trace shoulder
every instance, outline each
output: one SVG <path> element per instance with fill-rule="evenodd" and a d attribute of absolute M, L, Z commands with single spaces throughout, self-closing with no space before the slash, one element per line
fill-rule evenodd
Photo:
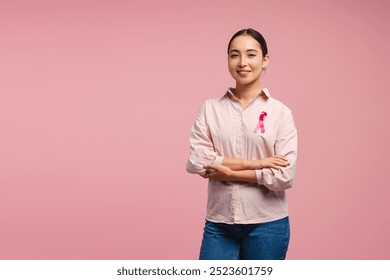
<path fill-rule="evenodd" d="M 224 97 L 216 97 L 214 98 L 209 98 L 204 101 L 204 104 L 208 105 L 212 105 L 221 103 L 223 101 Z"/>
<path fill-rule="evenodd" d="M 289 122 L 293 120 L 292 110 L 284 103 L 278 99 L 271 97 L 270 96 L 268 102 L 270 102 L 270 110 L 276 118 L 277 122 L 281 124 L 284 123 Z"/>
<path fill-rule="evenodd" d="M 279 100 L 271 96 L 268 88 L 262 88 L 263 96 L 268 104 L 275 110 L 281 112 L 289 112 L 291 111 L 289 107 L 285 104 Z"/>
<path fill-rule="evenodd" d="M 287 129 L 288 130 L 295 129 L 295 124 L 293 116 L 292 111 L 288 106 L 279 100 L 274 99 L 272 109 L 273 112 L 275 117 L 276 117 L 276 121 L 278 124 L 279 129 L 285 130 Z"/>
<path fill-rule="evenodd" d="M 202 105 L 202 108 L 206 110 L 209 109 L 218 109 L 226 105 L 227 102 L 229 102 L 229 98 L 225 95 L 224 95 L 220 97 L 209 98 L 204 101 Z"/>
<path fill-rule="evenodd" d="M 270 99 L 273 99 L 273 103 L 272 104 L 278 112 L 283 113 L 281 114 L 291 113 L 291 109 L 285 104 L 281 101 L 277 99 L 272 98 Z"/>
<path fill-rule="evenodd" d="M 209 98 L 207 99 L 202 102 L 198 111 L 198 116 L 203 116 L 214 115 L 219 112 L 221 112 L 221 108 L 225 107 L 224 106 L 224 104 L 226 104 L 224 100 L 226 98 L 223 96 L 221 97 Z"/>

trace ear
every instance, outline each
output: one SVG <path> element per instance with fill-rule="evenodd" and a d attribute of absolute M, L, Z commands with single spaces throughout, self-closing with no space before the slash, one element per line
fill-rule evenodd
<path fill-rule="evenodd" d="M 266 54 L 263 58 L 263 67 L 268 67 L 269 61 L 270 57 L 269 59 L 269 54 Z"/>

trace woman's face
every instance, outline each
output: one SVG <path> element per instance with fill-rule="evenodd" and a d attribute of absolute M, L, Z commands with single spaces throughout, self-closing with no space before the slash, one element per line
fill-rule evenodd
<path fill-rule="evenodd" d="M 267 55 L 263 58 L 261 47 L 259 43 L 252 36 L 248 35 L 241 35 L 233 39 L 230 46 L 228 57 L 228 65 L 229 71 L 236 83 L 244 85 L 259 81 L 262 70 L 263 67 L 267 67 L 269 59 L 269 56 Z"/>

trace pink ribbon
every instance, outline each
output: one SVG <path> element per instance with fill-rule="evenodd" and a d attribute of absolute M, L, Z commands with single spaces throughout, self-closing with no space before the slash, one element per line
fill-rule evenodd
<path fill-rule="evenodd" d="M 264 124 L 264 120 L 267 115 L 267 113 L 263 111 L 260 115 L 259 117 L 259 121 L 256 127 L 253 132 L 256 133 L 257 133 L 260 128 L 262 134 L 263 133 L 265 132 Z"/>

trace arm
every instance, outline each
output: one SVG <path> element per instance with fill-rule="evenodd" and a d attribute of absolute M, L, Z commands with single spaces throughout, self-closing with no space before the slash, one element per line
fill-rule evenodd
<path fill-rule="evenodd" d="M 281 120 L 278 129 L 275 145 L 275 154 L 283 155 L 287 159 L 290 164 L 277 170 L 270 168 L 256 169 L 257 183 L 264 186 L 273 191 L 282 191 L 292 187 L 294 182 L 297 158 L 298 140 L 297 132 L 291 111 L 285 107 L 280 116 Z"/>
<path fill-rule="evenodd" d="M 257 183 L 256 171 L 254 170 L 233 170 L 228 167 L 223 165 L 218 165 L 213 164 L 209 165 L 206 165 L 205 168 L 207 169 L 206 173 L 201 177 L 222 181 L 243 181 L 253 183 Z"/>
<path fill-rule="evenodd" d="M 288 159 L 282 156 L 277 155 L 271 157 L 255 160 L 251 160 L 232 158 L 228 158 L 224 157 L 221 163 L 221 165 L 228 167 L 233 170 L 237 171 L 246 170 L 252 170 L 266 168 L 271 168 L 280 169 L 280 167 L 285 167 L 289 165 Z"/>
<path fill-rule="evenodd" d="M 289 165 L 289 163 L 285 157 L 281 156 L 275 156 L 257 160 L 245 160 L 233 158 L 223 158 L 221 165 L 213 164 L 208 164 L 204 166 L 206 173 L 202 177 L 216 180 L 227 181 L 243 181 L 253 183 L 257 183 L 256 169 L 267 168 L 272 168 L 278 170 L 280 170 L 283 165 L 285 167 Z"/>
<path fill-rule="evenodd" d="M 297 133 L 291 112 L 290 110 L 283 112 L 281 123 L 279 126 L 278 133 L 275 145 L 275 153 L 282 156 L 275 156 L 263 159 L 253 161 L 223 158 L 222 165 L 213 164 L 204 166 L 209 170 L 203 177 L 223 181 L 244 181 L 266 186 L 269 189 L 275 191 L 281 191 L 292 187 L 295 174 L 297 153 Z"/>
<path fill-rule="evenodd" d="M 207 170 L 203 167 L 207 164 L 220 164 L 224 158 L 216 154 L 214 147 L 209 131 L 207 124 L 206 117 L 206 102 L 204 102 L 199 111 L 195 121 L 192 126 L 190 134 L 190 155 L 186 167 L 187 172 L 194 174 L 204 175 Z"/>
<path fill-rule="evenodd" d="M 255 161 L 233 158 L 228 158 L 220 156 L 215 152 L 213 143 L 208 128 L 206 116 L 206 108 L 207 104 L 206 102 L 201 106 L 196 119 L 191 129 L 190 138 L 190 156 L 187 162 L 186 170 L 190 173 L 202 175 L 205 175 L 206 169 L 204 166 L 208 164 L 221 165 L 227 166 L 233 170 L 245 170 L 259 168 L 267 166 L 268 167 L 274 167 L 271 165 L 265 165 L 259 161 Z"/>

